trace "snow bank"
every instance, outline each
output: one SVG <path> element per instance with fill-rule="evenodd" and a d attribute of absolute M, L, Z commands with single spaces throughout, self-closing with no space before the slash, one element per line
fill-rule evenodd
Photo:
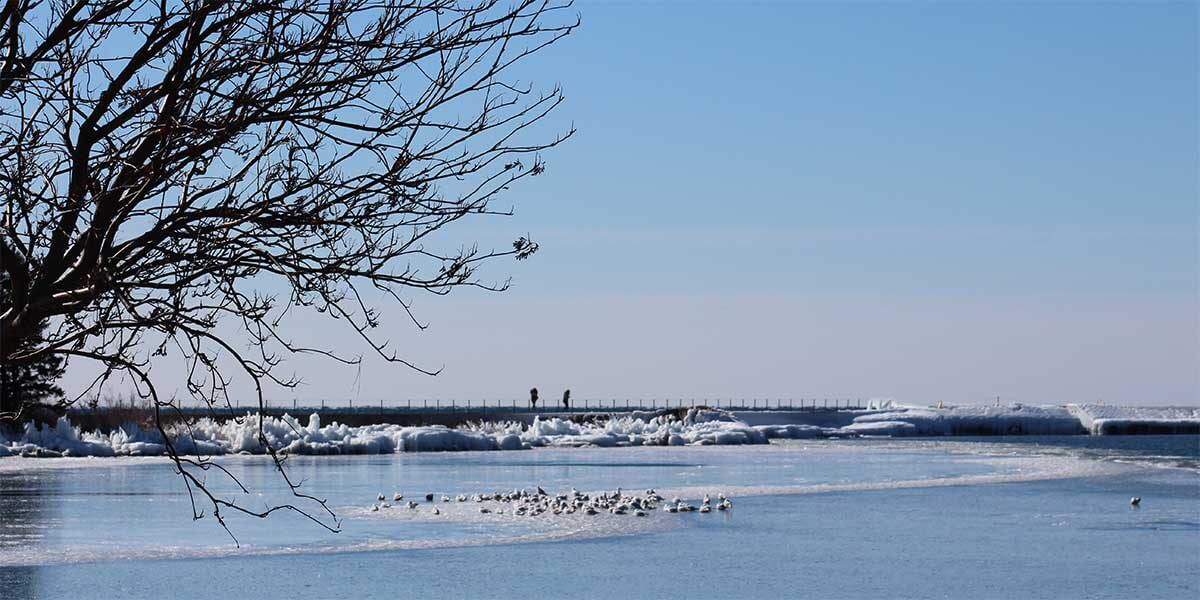
<path fill-rule="evenodd" d="M 849 434 L 907 436 L 975 435 L 1021 435 L 1050 434 L 1069 435 L 1087 433 L 1078 418 L 1066 407 L 1043 406 L 1029 406 L 1016 403 L 1005 406 L 950 406 L 942 408 L 902 407 L 896 409 L 862 414 L 840 430 Z"/>
<path fill-rule="evenodd" d="M 1087 404 L 1068 406 L 1069 410 L 1076 416 L 1087 431 L 1095 435 L 1148 434 L 1200 434 L 1200 407 L 1129 407 Z"/>
<path fill-rule="evenodd" d="M 771 439 L 794 439 L 871 436 L 904 436 L 1159 433 L 1200 433 L 1200 408 L 1135 408 L 1084 405 L 1063 407 L 1025 405 L 926 407 L 901 406 L 888 402 L 873 410 L 843 411 L 837 422 L 804 423 L 805 413 L 792 414 L 800 422 L 751 426 L 727 411 L 693 408 L 681 417 L 675 412 L 641 413 L 583 422 L 537 416 L 530 425 L 512 422 L 470 424 L 458 428 L 380 424 L 354 427 L 334 422 L 325 426 L 315 413 L 303 423 L 290 415 L 263 418 L 260 433 L 258 415 L 248 415 L 239 421 L 202 419 L 189 425 L 177 425 L 169 433 L 179 453 L 196 455 L 263 454 L 270 447 L 292 454 L 372 454 L 404 452 L 521 450 L 534 447 L 765 444 Z M 166 441 L 159 431 L 127 424 L 109 433 L 82 432 L 63 418 L 54 427 L 29 424 L 11 440 L 0 434 L 0 456 L 150 456 L 166 454 Z"/>
<path fill-rule="evenodd" d="M 312 414 L 304 425 L 288 415 L 278 418 L 267 417 L 263 422 L 260 436 L 257 416 L 248 415 L 239 422 L 202 419 L 190 425 L 174 426 L 170 432 L 179 453 L 205 455 L 242 454 L 265 454 L 268 444 L 278 450 L 298 454 L 370 454 L 415 451 L 480 450 L 518 449 L 524 446 L 506 436 L 497 437 L 466 429 L 452 429 L 438 426 L 424 427 L 403 427 L 395 425 L 375 425 L 356 427 L 335 423 L 323 427 L 317 414 Z M 126 424 L 110 433 L 82 432 L 65 418 L 52 427 L 27 424 L 18 439 L 10 440 L 0 437 L 0 456 L 19 454 L 29 456 L 153 456 L 166 454 L 166 444 L 162 434 L 156 430 L 144 430 L 134 424 Z"/>
<path fill-rule="evenodd" d="M 599 422 L 579 423 L 558 418 L 543 419 L 536 417 L 531 425 L 519 434 L 524 442 L 531 446 L 602 446 L 679 445 L 731 445 L 767 443 L 767 436 L 762 432 L 736 419 L 726 412 L 717 410 L 694 408 L 688 411 L 682 420 L 670 414 L 659 414 L 649 418 L 629 416 L 616 417 Z"/>
<path fill-rule="evenodd" d="M 323 425 L 318 414 L 311 414 L 305 424 L 288 415 L 265 418 L 259 431 L 259 416 L 249 414 L 239 421 L 202 419 L 190 425 L 177 425 L 169 432 L 179 453 L 213 455 L 232 454 L 264 454 L 269 446 L 285 453 L 315 455 L 346 454 L 375 454 L 405 452 L 517 450 L 540 446 L 717 445 L 767 443 L 767 435 L 721 411 L 693 409 L 681 419 L 667 413 L 647 419 L 624 417 L 589 423 L 577 423 L 556 418 L 535 420 L 529 427 L 518 423 L 485 423 L 456 428 L 440 426 L 407 426 L 380 424 L 355 427 L 337 423 Z M 166 445 L 162 433 L 127 424 L 110 433 L 82 432 L 63 418 L 54 427 L 27 425 L 17 439 L 9 440 L 0 435 L 0 456 L 142 456 L 166 454 Z"/>
<path fill-rule="evenodd" d="M 951 406 L 936 408 L 891 405 L 890 410 L 864 411 L 849 424 L 839 428 L 839 432 L 848 435 L 930 436 L 949 435 L 1029 435 L 1046 434 L 1069 435 L 1081 434 L 1106 435 L 1133 434 L 1200 434 L 1200 407 L 1130 407 L 1099 405 L 1033 406 L 1014 403 L 1004 406 Z"/>
<path fill-rule="evenodd" d="M 116 454 L 111 446 L 95 439 L 91 436 L 83 435 L 67 421 L 63 418 L 53 427 L 37 427 L 32 423 L 27 423 L 20 437 L 15 441 L 6 441 L 7 453 L 39 456 L 112 456 Z"/>

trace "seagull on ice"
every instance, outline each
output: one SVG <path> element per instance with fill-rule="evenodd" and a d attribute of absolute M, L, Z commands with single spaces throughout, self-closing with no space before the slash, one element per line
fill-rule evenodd
<path fill-rule="evenodd" d="M 1131 507 L 1138 507 L 1140 506 L 1141 498 L 1136 496 L 1131 498 L 1130 503 Z"/>
<path fill-rule="evenodd" d="M 377 498 L 379 501 L 383 501 L 385 500 L 385 496 L 383 493 L 379 493 Z"/>

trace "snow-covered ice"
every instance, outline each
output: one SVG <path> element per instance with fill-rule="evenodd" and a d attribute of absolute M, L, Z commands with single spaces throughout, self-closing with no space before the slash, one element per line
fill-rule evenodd
<path fill-rule="evenodd" d="M 401 452 L 517 450 L 546 446 L 597 446 L 766 444 L 767 434 L 718 410 L 692 409 L 682 419 L 666 413 L 650 417 L 619 417 L 581 424 L 560 418 L 536 419 L 530 426 L 517 423 L 484 423 L 455 428 L 440 426 L 407 426 L 380 424 L 355 427 L 335 422 L 324 426 L 318 414 L 309 415 L 306 423 L 288 415 L 262 418 L 260 434 L 258 415 L 248 415 L 238 420 L 201 419 L 189 425 L 174 425 L 169 432 L 179 453 L 206 455 L 241 454 L 264 454 L 269 447 L 286 453 L 314 455 L 335 454 L 383 454 Z M 166 454 L 165 438 L 159 431 L 126 424 L 110 433 L 82 431 L 63 418 L 54 426 L 36 426 L 30 422 L 14 440 L 0 436 L 0 455 L 47 456 L 145 456 Z"/>
<path fill-rule="evenodd" d="M 1091 404 L 1069 406 L 1072 413 L 1078 417 L 1083 427 L 1091 434 L 1104 435 L 1132 433 L 1200 433 L 1200 407 L 1131 407 Z"/>
<path fill-rule="evenodd" d="M 942 408 L 905 407 L 887 411 L 869 412 L 856 417 L 853 423 L 843 428 L 860 434 L 904 436 L 959 435 L 1007 435 L 1058 434 L 1065 435 L 1085 433 L 1079 419 L 1065 407 L 1047 406 L 1033 406 L 1014 403 L 1006 406 L 949 406 Z"/>
<path fill-rule="evenodd" d="M 262 418 L 249 414 L 238 420 L 201 419 L 193 423 L 172 426 L 169 433 L 179 453 L 201 455 L 264 454 L 269 447 L 292 454 L 384 454 L 401 452 L 518 450 L 536 447 L 590 447 L 766 444 L 770 439 L 797 439 L 834 437 L 1071 434 L 1105 434 L 1131 432 L 1195 432 L 1200 430 L 1200 408 L 1134 408 L 1091 405 L 1049 406 L 1030 405 L 921 407 L 887 404 L 870 410 L 840 411 L 837 424 L 825 418 L 820 425 L 805 422 L 805 413 L 793 413 L 796 422 L 752 426 L 725 411 L 693 407 L 681 416 L 668 411 L 594 418 L 580 422 L 554 417 L 536 417 L 532 423 L 500 422 L 479 423 L 458 427 L 382 424 L 353 426 L 337 423 L 323 424 L 319 415 L 311 414 L 305 423 L 289 415 Z M 166 454 L 165 439 L 159 431 L 128 423 L 111 432 L 84 432 L 63 418 L 54 426 L 28 425 L 10 440 L 0 433 L 0 456 L 153 456 Z"/>

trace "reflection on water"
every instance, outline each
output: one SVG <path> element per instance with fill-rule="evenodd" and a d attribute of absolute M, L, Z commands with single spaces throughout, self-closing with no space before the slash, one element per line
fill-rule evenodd
<path fill-rule="evenodd" d="M 59 488 L 58 479 L 53 472 L 0 472 L 0 552 L 14 550 L 20 551 L 42 544 L 47 528 L 59 523 L 58 504 L 51 499 Z M 40 587 L 40 566 L 11 566 L 0 569 L 0 591 L 5 598 L 33 598 Z"/>
<path fill-rule="evenodd" d="M 696 491 L 694 500 L 725 487 L 746 495 L 768 493 L 761 486 L 820 486 L 985 475 L 996 469 L 994 462 L 939 453 L 871 452 L 872 458 L 821 445 L 790 444 L 734 448 L 729 447 L 545 449 L 519 453 L 464 453 L 321 457 L 295 457 L 289 462 L 292 479 L 305 482 L 304 491 L 326 499 L 343 520 L 342 532 L 334 536 L 294 515 L 283 515 L 264 521 L 229 513 L 229 523 L 242 545 L 240 549 L 210 518 L 194 523 L 183 486 L 167 461 L 156 459 L 70 459 L 24 463 L 37 470 L 4 469 L 16 503 L 24 495 L 50 506 L 41 515 L 17 508 L 4 525 L 24 542 L 0 547 L 0 566 L 39 565 L 123 559 L 203 557 L 245 554 L 346 551 L 366 547 L 423 547 L 494 544 L 513 539 L 583 539 L 659 528 L 660 514 L 620 527 L 606 515 L 593 520 L 531 521 L 510 515 L 479 522 L 477 506 L 465 511 L 476 519 L 456 518 L 458 511 L 446 510 L 437 519 L 420 517 L 432 507 L 368 512 L 379 494 L 401 493 L 422 502 L 426 494 L 456 496 L 542 486 L 553 491 L 670 488 Z M 220 459 L 253 493 L 239 494 L 226 479 L 212 479 L 208 482 L 253 509 L 290 501 L 269 459 L 232 456 Z"/>
<path fill-rule="evenodd" d="M 244 545 L 238 550 L 210 519 L 192 523 L 188 501 L 168 462 L 155 459 L 80 459 L 11 464 L 0 472 L 0 598 L 112 596 L 115 588 L 135 597 L 153 597 L 170 580 L 212 570 L 211 557 L 226 557 L 220 569 L 244 574 L 241 582 L 213 582 L 210 596 L 309 597 L 319 590 L 298 587 L 315 573 L 356 572 L 364 576 L 337 582 L 339 596 L 378 597 L 392 592 L 387 575 L 402 572 L 415 597 L 529 597 L 547 593 L 535 583 L 546 555 L 572 566 L 547 566 L 540 575 L 551 579 L 566 571 L 628 597 L 743 597 L 745 589 L 734 582 L 753 580 L 776 597 L 796 596 L 796 578 L 805 578 L 815 597 L 844 597 L 824 573 L 844 568 L 856 585 L 907 580 L 912 587 L 928 584 L 919 574 L 930 564 L 958 561 L 957 569 L 980 569 L 989 586 L 1005 586 L 1039 564 L 1045 577 L 1077 572 L 1059 584 L 1045 579 L 1013 591 L 1012 596 L 1075 597 L 1071 592 L 1113 572 L 1132 585 L 1157 584 L 1123 559 L 1129 552 L 1172 569 L 1161 581 L 1190 590 L 1184 567 L 1194 568 L 1198 536 L 1195 473 L 1176 469 L 1145 469 L 1113 462 L 1123 457 L 1192 456 L 1188 439 L 1094 440 L 1080 437 L 1061 439 L 791 441 L 770 446 L 536 450 L 517 454 L 477 453 L 293 458 L 291 474 L 345 517 L 343 533 L 331 535 L 288 515 L 266 521 L 234 518 L 232 525 Z M 480 514 L 473 502 L 444 513 L 442 520 L 415 518 L 426 493 L 455 495 L 538 486 L 554 491 L 656 488 L 691 500 L 722 490 L 735 494 L 737 515 L 653 514 L 638 520 L 598 514 L 595 521 L 530 522 Z M 278 476 L 264 457 L 223 457 L 222 461 L 255 492 L 239 498 L 250 503 L 271 503 Z M 416 512 L 370 512 L 377 495 L 398 492 L 422 502 Z M 1092 597 L 1117 598 L 1130 589 L 1088 587 Z M 943 597 L 967 597 L 974 588 L 961 586 Z M 1130 510 L 1129 496 L 1143 496 L 1143 509 Z M 269 581 L 256 579 L 275 568 L 280 576 Z M 816 560 L 820 569 L 795 570 Z M 612 573 L 641 573 L 612 580 Z M 319 595 L 334 592 L 327 581 Z"/>

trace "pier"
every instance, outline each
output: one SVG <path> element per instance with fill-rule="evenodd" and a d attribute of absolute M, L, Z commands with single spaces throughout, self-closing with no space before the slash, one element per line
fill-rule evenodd
<path fill-rule="evenodd" d="M 163 409 L 164 419 L 171 421 L 203 418 L 230 419 L 260 412 L 276 417 L 288 414 L 301 419 L 317 413 L 323 422 L 337 422 L 355 426 L 378 424 L 457 426 L 469 422 L 495 421 L 532 422 L 535 417 L 583 420 L 620 415 L 651 417 L 656 413 L 685 412 L 692 408 L 713 408 L 731 412 L 740 419 L 753 424 L 840 421 L 835 415 L 868 408 L 868 400 L 847 398 L 747 399 L 580 399 L 571 400 L 571 406 L 565 408 L 552 401 L 534 408 L 525 400 L 405 400 L 397 402 L 342 401 L 337 403 L 268 402 L 262 411 L 256 404 L 237 404 L 217 407 L 191 406 Z M 146 422 L 154 417 L 151 407 L 142 403 L 118 404 L 101 406 L 75 406 L 67 414 L 72 423 L 95 429 L 111 429 L 125 422 Z"/>

